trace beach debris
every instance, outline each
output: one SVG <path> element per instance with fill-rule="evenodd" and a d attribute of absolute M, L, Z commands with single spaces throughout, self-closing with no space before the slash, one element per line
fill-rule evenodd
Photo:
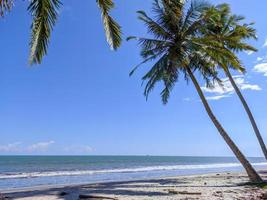
<path fill-rule="evenodd" d="M 119 200 L 117 198 L 107 197 L 102 196 L 88 195 L 81 194 L 80 196 L 79 194 L 79 199 L 86 199 L 91 200 L 89 199 L 94 200 L 92 199 L 99 200 Z"/>
<path fill-rule="evenodd" d="M 225 190 L 224 193 L 234 193 L 236 194 L 239 193 L 233 190 Z"/>
<path fill-rule="evenodd" d="M 173 194 L 188 195 L 200 195 L 203 193 L 199 192 L 194 192 L 182 191 L 178 191 L 171 189 L 167 191 L 169 192 L 167 193 Z"/>
<path fill-rule="evenodd" d="M 222 198 L 223 196 L 223 195 L 222 191 L 217 191 L 213 193 L 214 196 Z"/>
<path fill-rule="evenodd" d="M 267 200 L 267 192 L 266 192 L 262 194 L 261 198 L 265 200 Z"/>
<path fill-rule="evenodd" d="M 7 196 L 4 196 L 4 195 L 0 193 L 0 200 L 6 200 L 11 198 Z"/>
<path fill-rule="evenodd" d="M 69 194 L 68 193 L 64 191 L 61 192 L 57 195 L 61 196 L 65 196 Z"/>
<path fill-rule="evenodd" d="M 178 194 L 178 191 L 172 190 L 174 189 L 170 189 L 166 191 L 170 194 Z"/>
<path fill-rule="evenodd" d="M 203 193 L 199 192 L 194 192 L 180 191 L 182 192 L 178 192 L 178 194 L 185 195 L 200 195 Z"/>

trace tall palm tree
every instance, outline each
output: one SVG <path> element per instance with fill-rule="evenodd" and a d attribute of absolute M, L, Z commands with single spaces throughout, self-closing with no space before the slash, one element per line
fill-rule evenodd
<path fill-rule="evenodd" d="M 188 5 L 182 1 L 170 0 L 154 0 L 153 7 L 153 11 L 155 14 L 155 19 L 151 18 L 143 11 L 138 11 L 140 20 L 144 22 L 147 27 L 149 35 L 150 33 L 152 38 L 134 37 L 129 37 L 128 40 L 133 39 L 138 40 L 141 47 L 141 56 L 144 58 L 142 64 L 152 61 L 156 62 L 151 68 L 142 78 L 146 83 L 144 94 L 147 97 L 157 83 L 162 82 L 164 86 L 161 95 L 163 103 L 167 103 L 171 91 L 175 84 L 179 80 L 179 75 L 183 75 L 186 81 L 191 80 L 210 118 L 218 131 L 247 172 L 248 176 L 252 182 L 262 182 L 262 179 L 224 129 L 213 113 L 211 108 L 203 93 L 199 84 L 193 72 L 199 72 L 206 81 L 208 86 L 212 85 L 213 81 L 218 80 L 216 70 L 217 60 L 224 58 L 229 60 L 229 62 L 234 64 L 238 62 L 235 55 L 229 50 L 220 48 L 217 44 L 210 40 L 207 40 L 201 30 L 208 22 L 211 16 L 212 12 L 205 11 L 212 6 L 207 3 L 197 0 L 192 2 Z M 131 76 L 140 65 L 139 65 L 130 73 Z"/>
<path fill-rule="evenodd" d="M 56 23 L 58 16 L 58 11 L 61 5 L 62 5 L 61 0 L 30 0 L 29 4 L 28 9 L 33 18 L 31 28 L 30 51 L 29 61 L 30 65 L 35 64 L 40 64 L 42 60 L 44 55 L 47 55 L 48 46 L 50 39 L 51 33 Z M 116 50 L 120 46 L 121 42 L 121 28 L 118 23 L 116 23 L 109 13 L 114 6 L 113 0 L 95 0 L 100 9 L 102 16 L 107 41 L 112 49 Z M 11 10 L 14 0 L 0 0 L 0 16 L 4 16 L 5 13 Z"/>
<path fill-rule="evenodd" d="M 210 19 L 209 27 L 202 30 L 205 32 L 210 39 L 222 42 L 221 47 L 223 48 L 227 48 L 234 52 L 249 51 L 258 51 L 246 42 L 246 40 L 251 38 L 256 39 L 256 33 L 255 28 L 251 27 L 252 23 L 250 24 L 246 24 L 242 23 L 244 17 L 231 14 L 230 8 L 228 4 L 223 4 L 210 8 L 210 12 L 216 13 Z M 267 151 L 266 146 L 257 125 L 253 115 L 245 99 L 235 81 L 231 73 L 229 68 L 243 72 L 245 72 L 245 68 L 240 65 L 234 66 L 228 64 L 226 59 L 220 65 L 232 85 L 238 96 L 248 116 L 261 148 L 264 155 L 267 160 Z"/>

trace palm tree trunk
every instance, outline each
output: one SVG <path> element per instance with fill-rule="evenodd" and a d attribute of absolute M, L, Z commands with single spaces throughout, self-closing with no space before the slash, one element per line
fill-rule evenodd
<path fill-rule="evenodd" d="M 261 135 L 254 118 L 250 109 L 246 101 L 238 87 L 235 82 L 229 70 L 230 69 L 225 69 L 225 72 L 231 83 L 236 92 L 242 103 L 245 110 L 246 111 L 251 123 L 255 133 L 260 145 L 264 155 L 267 160 L 267 151 L 266 146 Z"/>
<path fill-rule="evenodd" d="M 187 67 L 187 72 L 193 83 L 198 93 L 207 112 L 210 118 L 219 132 L 220 134 L 238 159 L 245 169 L 249 177 L 250 181 L 256 183 L 263 182 L 263 181 L 256 171 L 252 166 L 250 163 L 236 145 L 230 137 L 226 132 L 217 119 L 213 113 L 201 89 L 194 75 L 190 69 L 188 68 Z"/>

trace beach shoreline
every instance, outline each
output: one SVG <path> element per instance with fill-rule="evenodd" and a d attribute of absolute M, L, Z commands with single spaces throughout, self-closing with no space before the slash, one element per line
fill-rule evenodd
<path fill-rule="evenodd" d="M 48 200 L 67 199 L 71 200 L 84 199 L 109 199 L 140 200 L 161 199 L 165 200 L 184 199 L 215 199 L 253 199 L 267 199 L 266 192 L 264 189 L 251 185 L 245 184 L 249 181 L 245 173 L 241 172 L 225 172 L 221 173 L 213 173 L 197 175 L 189 175 L 173 177 L 157 178 L 126 181 L 119 181 L 101 182 L 89 184 L 62 185 L 54 186 L 38 186 L 30 188 L 17 189 L 13 189 L 6 191 L 2 191 L 2 196 L 10 199 L 27 200 Z M 260 173 L 266 180 L 267 176 L 266 172 L 261 171 Z"/>
<path fill-rule="evenodd" d="M 234 171 L 226 171 L 222 172 L 218 171 L 219 172 L 208 172 L 204 173 L 198 172 L 200 173 L 182 175 L 172 176 L 164 176 L 149 178 L 140 178 L 125 180 L 118 181 L 118 180 L 101 181 L 97 181 L 88 183 L 83 183 L 65 184 L 45 185 L 40 185 L 29 187 L 14 188 L 6 189 L 0 189 L 0 193 L 7 193 L 20 192 L 26 191 L 24 192 L 35 190 L 55 189 L 60 189 L 70 187 L 80 187 L 98 184 L 115 184 L 133 182 L 147 181 L 154 180 L 158 180 L 176 178 L 193 178 L 197 176 L 213 176 L 219 174 L 235 174 L 239 173 L 242 174 L 245 172 L 241 171 L 238 172 Z"/>

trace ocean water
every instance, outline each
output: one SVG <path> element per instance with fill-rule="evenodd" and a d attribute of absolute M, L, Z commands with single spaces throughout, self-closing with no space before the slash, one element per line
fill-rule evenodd
<path fill-rule="evenodd" d="M 152 156 L 0 156 L 0 191 L 16 188 L 22 188 L 46 185 L 57 185 L 74 184 L 91 183 L 109 181 L 118 181 L 171 176 L 196 174 L 216 172 L 235 171 L 239 171 L 243 170 L 241 166 L 235 158 L 227 157 L 182 157 Z M 263 158 L 249 158 L 249 159 L 257 169 L 266 169 L 267 163 Z"/>

